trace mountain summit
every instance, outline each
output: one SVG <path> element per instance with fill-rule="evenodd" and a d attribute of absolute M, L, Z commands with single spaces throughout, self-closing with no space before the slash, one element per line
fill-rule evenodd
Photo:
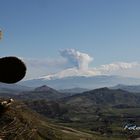
<path fill-rule="evenodd" d="M 38 91 L 43 92 L 51 92 L 49 91 L 53 92 L 51 91 L 57 92 L 57 91 L 50 87 L 46 85 L 45 85 L 35 88 L 34 92 L 35 91 L 36 91 L 40 92 Z"/>

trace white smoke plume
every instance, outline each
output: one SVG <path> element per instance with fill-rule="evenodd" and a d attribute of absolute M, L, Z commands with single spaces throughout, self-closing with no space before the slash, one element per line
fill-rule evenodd
<path fill-rule="evenodd" d="M 74 49 L 67 49 L 60 51 L 61 56 L 65 58 L 71 63 L 75 66 L 80 70 L 88 70 L 88 67 L 89 63 L 93 61 L 93 58 L 90 56 L 88 54 L 77 51 Z"/>

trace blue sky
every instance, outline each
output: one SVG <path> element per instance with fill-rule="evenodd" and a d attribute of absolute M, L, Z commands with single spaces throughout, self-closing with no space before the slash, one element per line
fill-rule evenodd
<path fill-rule="evenodd" d="M 10 0 L 0 0 L 0 27 L 4 33 L 3 38 L 0 42 L 0 49 L 1 47 L 0 56 L 14 55 L 33 61 L 38 60 L 40 65 L 43 60 L 43 65 L 49 61 L 49 65 L 53 60 L 54 65 L 58 59 L 62 59 L 59 53 L 59 50 L 63 50 L 69 48 L 76 49 L 77 51 L 85 53 L 94 58 L 94 60 L 90 64 L 91 67 L 100 67 L 101 65 L 113 63 L 118 62 L 125 62 L 130 63 L 137 62 L 139 63 L 140 59 L 139 55 L 140 49 L 140 4 L 140 0 Z M 37 69 L 36 71 L 34 66 L 33 68 L 30 63 L 27 77 L 34 78 L 40 75 L 44 75 L 50 72 L 55 72 L 68 67 L 68 64 L 64 65 L 63 63 L 59 62 L 54 66 L 46 65 L 50 67 L 48 68 L 44 66 Z M 133 71 L 127 73 L 135 77 L 140 76 L 138 67 Z"/>

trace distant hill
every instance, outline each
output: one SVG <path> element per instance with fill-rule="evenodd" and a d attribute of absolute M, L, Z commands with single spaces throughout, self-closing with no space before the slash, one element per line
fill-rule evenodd
<path fill-rule="evenodd" d="M 103 106 L 105 105 L 110 106 L 119 104 L 123 104 L 140 105 L 140 96 L 136 96 L 138 95 L 132 93 L 130 94 L 129 92 L 119 89 L 111 89 L 104 87 L 106 88 L 103 88 L 87 91 L 83 93 L 75 95 L 62 99 L 64 103 L 69 104 L 73 106 L 73 105 L 84 106 L 99 105 Z"/>
<path fill-rule="evenodd" d="M 47 92 L 58 93 L 58 91 L 46 85 L 45 85 L 38 87 L 33 90 L 36 92 Z"/>
<path fill-rule="evenodd" d="M 65 115 L 71 117 L 69 116 L 74 117 L 75 112 L 76 114 L 83 113 L 87 117 L 92 116 L 92 114 L 94 114 L 96 109 L 98 108 L 105 109 L 103 108 L 122 107 L 136 107 L 136 106 L 140 107 L 140 95 L 132 93 L 118 89 L 117 90 L 113 89 L 111 89 L 104 87 L 106 88 L 102 88 L 89 91 L 79 94 L 74 95 L 67 97 L 62 98 L 55 101 L 51 101 L 51 102 L 44 100 L 37 101 L 28 103 L 29 106 L 33 109 L 40 113 L 50 117 L 57 117 L 59 116 L 60 118 Z M 41 111 L 40 109 L 41 107 Z"/>
<path fill-rule="evenodd" d="M 79 76 L 68 77 L 64 78 L 54 79 L 49 80 L 44 78 L 29 80 L 20 82 L 21 85 L 27 86 L 36 87 L 44 85 L 47 85 L 56 89 L 69 89 L 77 87 L 79 87 L 87 89 L 94 89 L 104 87 L 109 87 L 114 86 L 118 84 L 123 84 L 134 85 L 139 83 L 140 85 L 140 79 L 126 77 L 116 76 L 108 76 L 103 75 L 99 76 L 95 76 L 91 77 Z"/>
<path fill-rule="evenodd" d="M 23 92 L 16 96 L 15 97 L 16 99 L 27 100 L 38 100 L 42 99 L 51 100 L 55 100 L 66 96 L 66 94 L 63 94 L 56 90 L 45 85 L 43 85 L 43 86 L 35 88 L 34 90 L 26 92 Z"/>
<path fill-rule="evenodd" d="M 140 107 L 140 95 L 119 89 L 110 89 L 106 87 L 88 91 L 81 93 L 72 95 L 72 93 L 62 93 L 52 88 L 45 85 L 43 85 L 43 86 L 35 88 L 35 89 L 31 91 L 23 92 L 17 95 L 9 94 L 11 93 L 6 93 L 0 94 L 0 97 L 6 97 L 18 99 L 26 101 L 26 102 L 30 108 L 37 111 L 37 112 L 49 117 L 61 117 L 59 118 L 69 115 L 74 117 L 74 113 L 79 113 L 86 112 L 85 115 L 88 114 L 93 114 L 97 108 L 107 108 L 114 107 L 118 108 L 131 107 Z"/>
<path fill-rule="evenodd" d="M 138 94 L 132 93 L 118 89 L 111 89 L 104 87 L 106 88 L 103 88 L 87 91 L 83 93 L 74 95 L 67 97 L 61 98 L 54 101 L 41 100 L 31 101 L 25 101 L 25 104 L 30 108 L 45 116 L 49 117 L 51 120 L 55 121 L 59 124 L 61 124 L 79 129 L 85 130 L 91 132 L 97 133 L 99 137 L 101 133 L 101 135 L 105 138 L 99 138 L 99 140 L 109 139 L 109 137 L 107 139 L 106 136 L 112 136 L 110 139 L 116 139 L 120 140 L 127 139 L 129 135 L 129 133 L 126 133 L 123 129 L 123 125 L 131 121 L 136 122 L 139 126 L 140 124 L 140 111 L 139 113 L 140 107 L 140 95 Z M 139 134 L 139 131 L 136 133 Z"/>
<path fill-rule="evenodd" d="M 140 93 L 140 85 L 127 85 L 117 84 L 119 85 L 109 88 L 112 89 L 121 89 L 127 91 L 136 93 Z"/>

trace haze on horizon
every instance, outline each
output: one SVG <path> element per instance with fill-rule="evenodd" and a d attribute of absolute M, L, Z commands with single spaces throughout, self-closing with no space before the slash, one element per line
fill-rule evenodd
<path fill-rule="evenodd" d="M 139 0 L 119 0 L 115 1 L 109 0 L 67 0 L 69 1 L 61 0 L 21 0 L 2 0 L 0 7 L 0 15 L 1 19 L 0 26 L 3 32 L 3 38 L 0 43 L 1 50 L 0 55 L 5 56 L 11 55 L 17 56 L 23 59 L 27 65 L 28 69 L 28 73 L 25 79 L 29 79 L 41 77 L 46 75 L 59 77 L 68 76 L 83 75 L 90 76 L 106 74 L 109 75 L 119 75 L 140 78 L 140 64 L 139 66 L 140 59 L 139 55 L 140 49 L 140 17 Z"/>

